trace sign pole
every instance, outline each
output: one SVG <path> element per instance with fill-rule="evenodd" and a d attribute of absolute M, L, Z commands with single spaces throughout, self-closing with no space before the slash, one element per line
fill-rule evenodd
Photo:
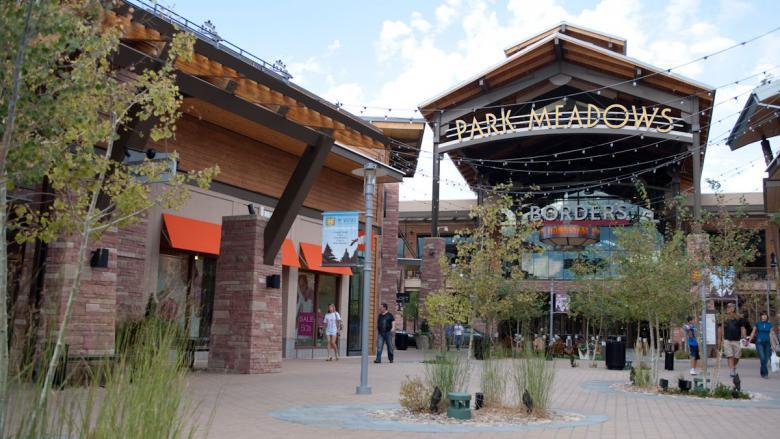
<path fill-rule="evenodd" d="M 549 321 L 550 319 L 549 328 L 549 339 L 548 344 L 552 347 L 553 341 L 553 329 L 554 311 L 553 306 L 554 308 L 554 278 L 551 279 L 550 294 L 550 312 Z"/>
<path fill-rule="evenodd" d="M 361 302 L 362 311 L 361 322 L 361 360 L 360 383 L 355 392 L 361 395 L 371 394 L 371 389 L 367 384 L 368 366 L 369 307 L 369 302 L 371 279 L 371 274 L 373 270 L 372 233 L 374 211 L 373 210 L 377 164 L 369 162 L 364 165 L 365 222 L 364 245 L 363 286 Z"/>

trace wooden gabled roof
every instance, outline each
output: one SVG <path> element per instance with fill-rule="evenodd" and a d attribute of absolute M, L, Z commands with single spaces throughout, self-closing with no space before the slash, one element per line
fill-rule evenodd
<path fill-rule="evenodd" d="M 534 43 L 552 34 L 557 33 L 568 35 L 573 37 L 613 51 L 626 56 L 626 51 L 627 41 L 623 38 L 610 35 L 602 32 L 589 29 L 564 22 L 562 22 L 535 36 L 515 44 L 504 50 L 505 55 L 508 57 L 520 51 Z"/>
<path fill-rule="evenodd" d="M 377 128 L 333 104 L 290 82 L 269 69 L 255 66 L 253 62 L 234 50 L 221 49 L 218 41 L 205 41 L 199 36 L 192 59 L 188 61 L 177 60 L 176 67 L 180 72 L 197 77 L 252 103 L 282 114 L 286 119 L 332 136 L 337 142 L 362 149 L 384 149 L 391 141 Z M 109 11 L 104 18 L 105 26 L 120 26 L 122 42 L 154 58 L 158 58 L 171 37 L 174 25 L 161 17 L 128 4 L 123 4 L 114 11 Z"/>
<path fill-rule="evenodd" d="M 422 103 L 419 107 L 422 115 L 430 122 L 435 112 L 467 107 L 470 101 L 490 90 L 494 90 L 531 76 L 536 72 L 558 62 L 565 62 L 578 65 L 614 78 L 618 82 L 631 82 L 635 80 L 642 87 L 648 87 L 666 92 L 683 99 L 689 95 L 699 96 L 700 122 L 703 130 L 702 141 L 706 141 L 709 122 L 713 113 L 709 110 L 714 100 L 715 91 L 712 87 L 631 58 L 621 53 L 625 45 L 625 40 L 566 24 L 562 24 L 507 49 L 507 59 L 477 75 Z M 611 40 L 612 48 L 608 47 Z"/>

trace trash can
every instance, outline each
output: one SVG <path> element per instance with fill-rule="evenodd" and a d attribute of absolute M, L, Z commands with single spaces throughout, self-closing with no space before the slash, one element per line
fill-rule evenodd
<path fill-rule="evenodd" d="M 665 370 L 673 371 L 674 369 L 674 352 L 669 350 L 668 350 L 666 351 L 665 352 Z"/>
<path fill-rule="evenodd" d="M 484 360 L 485 355 L 489 348 L 489 342 L 481 336 L 474 334 L 473 338 L 473 342 L 474 358 L 478 360 Z"/>
<path fill-rule="evenodd" d="M 626 356 L 626 346 L 624 341 L 607 341 L 606 344 L 605 361 L 607 369 L 612 370 L 623 370 L 625 366 Z"/>
<path fill-rule="evenodd" d="M 400 350 L 407 350 L 408 344 L 408 334 L 404 331 L 397 331 L 395 335 L 395 349 Z"/>

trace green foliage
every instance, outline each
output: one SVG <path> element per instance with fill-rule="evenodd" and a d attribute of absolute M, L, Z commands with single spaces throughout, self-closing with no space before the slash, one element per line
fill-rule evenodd
<path fill-rule="evenodd" d="M 527 310 L 531 316 L 541 309 L 538 296 L 535 292 L 523 290 L 523 283 L 518 282 L 525 277 L 521 268 L 523 256 L 539 249 L 531 248 L 526 242 L 538 225 L 521 220 L 522 216 L 515 207 L 523 200 L 515 200 L 505 193 L 509 186 L 500 185 L 486 194 L 483 203 L 472 208 L 470 215 L 476 222 L 476 228 L 460 231 L 457 237 L 457 253 L 454 264 L 449 265 L 449 261 L 442 259 L 441 264 L 446 277 L 446 286 L 467 301 L 470 317 L 468 321 L 473 323 L 477 318 L 486 321 L 488 334 L 492 333 L 492 324 L 500 320 L 510 318 L 513 311 L 520 312 Z"/>
<path fill-rule="evenodd" d="M 442 391 L 442 399 L 439 405 L 439 410 L 446 409 L 448 403 L 447 396 L 448 392 L 467 392 L 471 366 L 468 359 L 463 356 L 456 354 L 441 354 L 434 358 L 428 358 L 425 362 L 425 380 L 428 387 L 432 391 L 437 387 Z"/>
<path fill-rule="evenodd" d="M 173 136 L 182 98 L 176 85 L 174 66 L 176 59 L 190 59 L 195 37 L 179 32 L 168 41 L 167 56 L 158 70 L 133 68 L 117 72 L 111 61 L 119 45 L 120 29 L 106 25 L 104 18 L 113 2 L 40 0 L 35 2 L 0 2 L 0 50 L 5 54 L 20 54 L 24 56 L 5 56 L 0 59 L 0 121 L 15 121 L 13 127 L 3 126 L 3 148 L 0 157 L 0 175 L 3 179 L 0 195 L 0 210 L 7 211 L 6 190 L 48 182 L 48 193 L 41 194 L 51 199 L 52 203 L 14 203 L 12 220 L 0 216 L 0 234 L 11 233 L 18 242 L 42 241 L 48 243 L 65 236 L 78 238 L 77 269 L 69 291 L 55 346 L 36 405 L 27 424 L 31 429 L 43 422 L 54 368 L 61 353 L 65 328 L 70 318 L 90 240 L 97 240 L 107 229 L 129 225 L 151 207 L 178 208 L 188 198 L 188 182 L 206 188 L 219 169 L 194 170 L 169 176 L 168 181 L 155 184 L 168 169 L 168 163 L 146 161 L 131 167 L 110 159 L 121 129 L 134 119 L 156 121 L 149 135 L 152 140 L 160 141 Z M 23 72 L 18 94 L 6 92 L 15 88 L 19 70 Z M 7 289 L 0 283 L 0 302 L 6 302 Z M 0 373 L 5 376 L 7 357 L 0 358 Z M 0 253 L 0 268 L 7 272 L 5 253 Z M 4 329 L 0 334 L 0 345 L 7 346 L 6 333 Z M 17 47 L 24 34 L 28 44 Z M 28 10 L 31 14 L 30 26 L 25 25 Z"/>
<path fill-rule="evenodd" d="M 637 367 L 632 367 L 630 374 L 631 381 L 634 386 L 642 388 L 647 388 L 652 386 L 654 382 L 653 382 L 651 374 L 651 370 L 649 366 L 643 362 L 639 362 Z"/>
<path fill-rule="evenodd" d="M 755 349 L 742 348 L 741 351 L 741 358 L 759 358 L 758 351 Z"/>
<path fill-rule="evenodd" d="M 546 416 L 550 407 L 552 390 L 554 384 L 556 372 L 554 361 L 547 361 L 544 354 L 536 354 L 532 353 L 527 350 L 523 357 L 513 360 L 513 377 L 516 393 L 518 409 L 523 407 L 522 397 L 523 393 L 527 390 L 533 402 L 533 411 L 538 416 Z"/>
<path fill-rule="evenodd" d="M 57 408 L 43 416 L 36 416 L 36 421 L 32 428 L 26 427 L 34 409 L 38 387 L 31 389 L 23 381 L 14 386 L 13 400 L 16 405 L 12 419 L 14 424 L 20 426 L 10 437 L 16 439 L 46 437 L 85 437 L 93 439 L 126 439 L 148 437 L 176 439 L 194 437 L 198 426 L 192 423 L 199 410 L 186 396 L 186 368 L 183 363 L 185 345 L 181 330 L 174 323 L 154 318 L 125 327 L 120 339 L 113 362 L 104 362 L 92 372 L 93 377 L 90 386 L 70 388 L 51 396 L 51 406 Z"/>
<path fill-rule="evenodd" d="M 689 395 L 704 398 L 714 398 L 731 400 L 734 399 L 743 399 L 747 400 L 751 399 L 751 395 L 743 391 L 736 392 L 733 388 L 725 385 L 721 383 L 717 383 L 714 388 L 711 390 L 705 387 L 695 388 L 691 389 L 688 393 Z"/>
<path fill-rule="evenodd" d="M 505 404 L 507 389 L 507 369 L 506 362 L 500 359 L 506 358 L 506 352 L 495 355 L 492 354 L 485 356 L 481 364 L 480 386 L 485 398 L 484 402 L 486 407 L 501 407 Z"/>
<path fill-rule="evenodd" d="M 432 391 L 420 377 L 409 377 L 408 374 L 401 384 L 400 393 L 400 402 L 401 406 L 414 413 L 424 412 L 428 410 Z"/>

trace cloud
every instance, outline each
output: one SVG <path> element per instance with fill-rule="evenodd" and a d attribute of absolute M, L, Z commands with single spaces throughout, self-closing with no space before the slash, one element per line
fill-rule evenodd
<path fill-rule="evenodd" d="M 288 70 L 293 77 L 296 83 L 303 84 L 306 80 L 306 74 L 311 73 L 317 73 L 321 72 L 321 66 L 319 60 L 315 57 L 311 57 L 302 62 L 293 62 L 288 65 Z"/>
<path fill-rule="evenodd" d="M 327 46 L 327 54 L 331 54 L 337 51 L 341 46 L 340 39 L 336 39 Z"/>
<path fill-rule="evenodd" d="M 354 82 L 338 84 L 333 84 L 332 76 L 329 80 L 331 86 L 322 95 L 327 101 L 352 104 L 364 102 L 364 91 L 362 86 Z"/>
<path fill-rule="evenodd" d="M 403 45 L 414 45 L 414 39 L 411 28 L 401 21 L 394 21 L 388 20 L 383 22 L 382 28 L 377 46 L 377 56 L 380 61 L 386 61 L 396 55 Z"/>
<path fill-rule="evenodd" d="M 421 13 L 415 11 L 412 13 L 411 26 L 419 31 L 423 33 L 427 33 L 431 29 L 432 25 L 428 21 L 424 19 Z"/>

